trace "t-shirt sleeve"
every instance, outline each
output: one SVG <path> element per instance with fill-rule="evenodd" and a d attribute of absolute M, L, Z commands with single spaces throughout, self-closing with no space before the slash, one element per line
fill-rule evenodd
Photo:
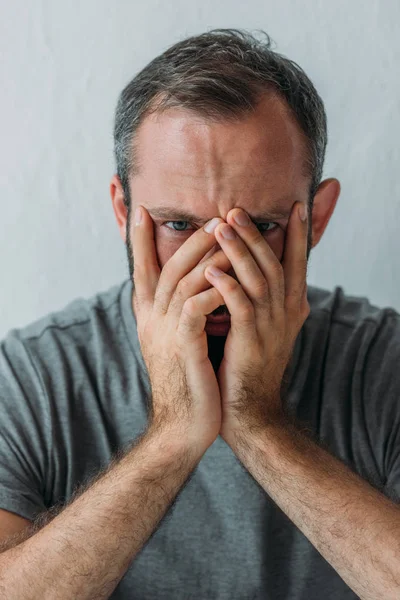
<path fill-rule="evenodd" d="M 385 316 L 381 324 L 376 330 L 368 351 L 364 365 L 363 389 L 365 417 L 368 427 L 371 442 L 373 445 L 377 463 L 382 471 L 384 487 L 383 493 L 396 502 L 400 502 L 400 315 L 393 311 L 386 309 Z"/>
<path fill-rule="evenodd" d="M 49 456 L 49 440 L 51 433 L 49 424 L 48 401 L 32 354 L 29 348 L 29 340 L 24 339 L 19 330 L 13 328 L 0 343 L 0 508 L 13 512 L 32 521 L 41 512 L 45 511 L 45 478 Z"/>

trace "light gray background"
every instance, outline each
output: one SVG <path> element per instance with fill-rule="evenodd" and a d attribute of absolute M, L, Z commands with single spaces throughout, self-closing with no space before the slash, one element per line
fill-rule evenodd
<path fill-rule="evenodd" d="M 304 1 L 296 0 L 219 0 L 126 1 L 92 0 L 62 2 L 55 0 L 1 0 L 0 36 L 1 52 L 1 153 L 0 270 L 1 276 L 0 337 L 11 328 L 22 326 L 54 310 L 62 309 L 73 298 L 92 295 L 128 277 L 125 247 L 118 233 L 109 193 L 109 182 L 114 170 L 112 136 L 114 110 L 120 89 L 147 63 L 174 42 L 215 27 L 263 28 L 274 38 L 275 49 L 299 63 L 310 76 L 324 100 L 328 116 L 329 138 L 324 177 L 337 176 L 343 187 L 336 211 L 320 244 L 310 255 L 309 283 L 330 289 L 340 284 L 348 294 L 368 296 L 374 304 L 400 309 L 399 177 L 400 47 L 400 3 L 396 0 L 336 0 Z"/>

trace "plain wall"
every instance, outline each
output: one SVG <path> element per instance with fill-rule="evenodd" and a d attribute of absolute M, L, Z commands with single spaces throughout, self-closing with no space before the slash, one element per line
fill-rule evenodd
<path fill-rule="evenodd" d="M 335 212 L 321 242 L 311 253 L 308 283 L 330 289 L 339 284 L 349 294 L 368 297 L 373 304 L 400 309 L 399 177 L 400 45 L 400 5 L 398 1 L 325 0 L 305 2 L 298 0 L 229 0 L 130 1 L 88 0 L 81 2 L 2 0 L 0 24 L 1 62 L 1 153 L 0 272 L 1 276 L 0 335 L 62 308 L 77 296 L 88 297 L 129 277 L 125 247 L 119 235 L 109 195 L 109 183 L 114 170 L 112 128 L 118 94 L 130 79 L 153 58 L 178 40 L 217 27 L 264 29 L 275 41 L 275 49 L 302 65 L 324 100 L 328 117 L 329 138 L 324 177 L 338 177 L 343 189 Z"/>

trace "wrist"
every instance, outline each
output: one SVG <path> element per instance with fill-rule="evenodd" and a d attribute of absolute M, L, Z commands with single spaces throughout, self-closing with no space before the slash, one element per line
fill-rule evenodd
<path fill-rule="evenodd" d="M 187 433 L 175 427 L 169 426 L 157 426 L 151 425 L 146 432 L 143 439 L 145 443 L 150 444 L 152 448 L 167 460 L 170 458 L 173 460 L 182 460 L 186 459 L 190 462 L 198 462 L 206 451 L 210 444 L 204 444 L 197 440 L 192 441 Z"/>
<path fill-rule="evenodd" d="M 226 422 L 221 428 L 221 436 L 228 445 L 232 447 L 242 443 L 248 444 L 250 440 L 254 440 L 258 438 L 262 438 L 270 431 L 281 430 L 285 430 L 294 426 L 293 419 L 288 416 L 282 409 L 257 420 L 247 417 L 242 419 L 236 418 Z"/>

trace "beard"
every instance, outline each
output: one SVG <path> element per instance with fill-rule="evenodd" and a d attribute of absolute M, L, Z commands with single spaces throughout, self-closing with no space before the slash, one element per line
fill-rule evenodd
<path fill-rule="evenodd" d="M 131 217 L 132 211 L 129 203 L 127 218 L 126 231 L 126 242 L 127 256 L 129 272 L 131 282 L 134 283 L 134 266 L 133 249 L 130 236 L 131 226 Z"/>

